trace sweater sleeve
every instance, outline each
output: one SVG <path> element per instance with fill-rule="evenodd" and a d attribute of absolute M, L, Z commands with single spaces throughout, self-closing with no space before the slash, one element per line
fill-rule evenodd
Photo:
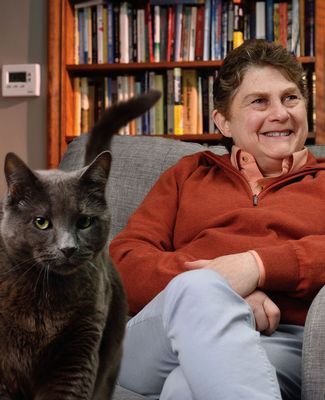
<path fill-rule="evenodd" d="M 266 290 L 286 292 L 288 296 L 299 298 L 313 298 L 320 289 L 325 283 L 325 235 L 311 235 L 298 240 L 290 240 L 280 245 L 267 247 L 256 249 L 256 251 L 260 257 L 263 263 L 265 271 L 265 278 L 264 283 L 261 288 Z"/>
<path fill-rule="evenodd" d="M 175 251 L 173 246 L 174 236 L 174 229 L 178 206 L 179 194 L 183 183 L 193 170 L 196 158 L 190 157 L 185 157 L 177 164 L 164 173 L 150 191 L 140 206 L 130 218 L 126 228 L 112 240 L 110 247 L 110 254 L 121 276 L 127 293 L 130 313 L 135 314 L 163 289 L 172 278 L 185 270 L 184 262 L 195 260 L 191 256 L 181 251 Z"/>

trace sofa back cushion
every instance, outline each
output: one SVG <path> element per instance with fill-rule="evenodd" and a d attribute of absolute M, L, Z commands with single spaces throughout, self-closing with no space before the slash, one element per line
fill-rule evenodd
<path fill-rule="evenodd" d="M 183 156 L 197 152 L 207 150 L 206 146 L 195 143 L 177 141 L 165 138 L 140 136 L 121 136 L 115 135 L 111 142 L 112 164 L 107 189 L 107 197 L 111 215 L 111 228 L 109 237 L 109 241 L 125 226 L 130 216 L 141 202 L 152 186 L 163 172 L 168 168 L 173 165 Z M 83 167 L 83 162 L 87 135 L 83 135 L 71 142 L 60 164 L 59 168 L 66 171 L 74 170 Z M 316 156 L 325 156 L 325 146 L 312 146 L 312 150 Z M 209 150 L 219 154 L 223 154 L 227 152 L 223 146 L 217 145 L 215 146 L 209 146 Z"/>

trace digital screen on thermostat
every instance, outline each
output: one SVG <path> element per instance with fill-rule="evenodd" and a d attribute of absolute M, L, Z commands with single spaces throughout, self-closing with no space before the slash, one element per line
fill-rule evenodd
<path fill-rule="evenodd" d="M 9 82 L 25 82 L 27 81 L 26 76 L 27 75 L 26 72 L 9 72 Z"/>

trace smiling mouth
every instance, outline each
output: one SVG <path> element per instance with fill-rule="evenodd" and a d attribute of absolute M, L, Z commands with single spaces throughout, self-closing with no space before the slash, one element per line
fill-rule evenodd
<path fill-rule="evenodd" d="M 268 137 L 286 137 L 290 136 L 290 134 L 294 131 L 288 130 L 284 131 L 280 131 L 268 132 L 266 132 L 261 135 Z"/>

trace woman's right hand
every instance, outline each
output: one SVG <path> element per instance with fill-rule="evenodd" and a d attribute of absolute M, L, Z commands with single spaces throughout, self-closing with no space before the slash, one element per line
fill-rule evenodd
<path fill-rule="evenodd" d="M 253 312 L 255 318 L 256 324 L 256 330 L 262 333 L 267 335 L 271 335 L 278 327 L 280 320 L 280 311 L 276 304 L 263 292 L 259 290 L 256 290 L 246 297 L 245 300 L 250 306 Z"/>

